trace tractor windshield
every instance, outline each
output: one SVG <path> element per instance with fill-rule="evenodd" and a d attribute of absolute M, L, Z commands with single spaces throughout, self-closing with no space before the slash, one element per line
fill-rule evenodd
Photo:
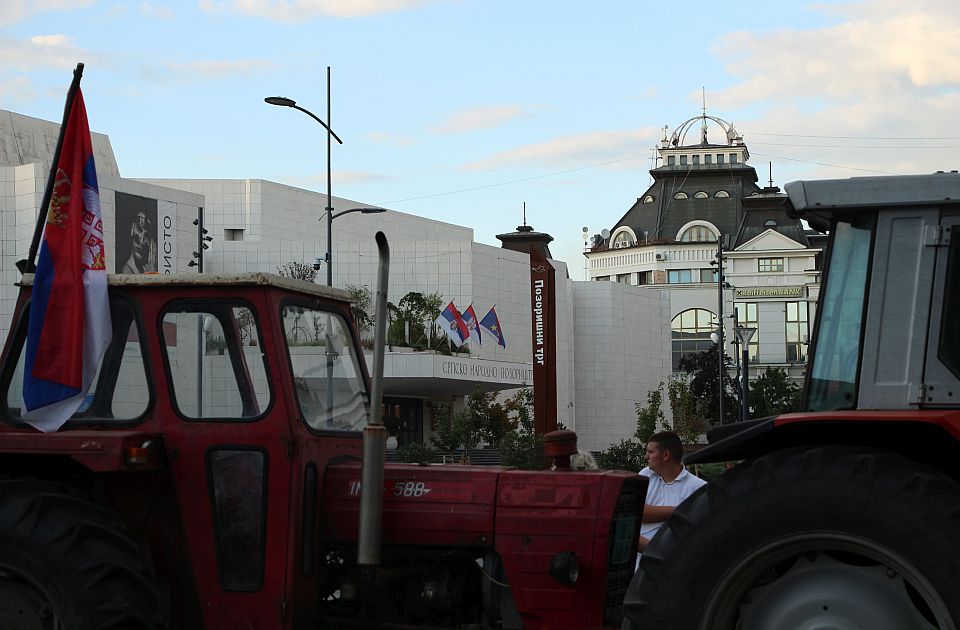
<path fill-rule="evenodd" d="M 808 387 L 808 409 L 812 411 L 824 411 L 854 408 L 856 401 L 856 390 L 862 335 L 862 329 L 874 220 L 873 214 L 837 222 L 833 232 L 823 296 L 818 315 L 819 323 Z"/>
<path fill-rule="evenodd" d="M 338 314 L 298 305 L 283 306 L 282 315 L 285 336 L 299 404 L 304 420 L 311 429 L 322 431 L 362 431 L 367 419 L 367 396 L 366 385 L 354 346 L 350 328 Z"/>

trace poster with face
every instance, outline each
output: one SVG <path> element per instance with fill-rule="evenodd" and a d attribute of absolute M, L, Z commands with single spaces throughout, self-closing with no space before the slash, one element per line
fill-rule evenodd
<path fill-rule="evenodd" d="M 115 192 L 116 220 L 116 256 L 115 273 L 120 274 L 140 274 L 158 271 L 158 217 L 157 200 L 119 192 Z"/>

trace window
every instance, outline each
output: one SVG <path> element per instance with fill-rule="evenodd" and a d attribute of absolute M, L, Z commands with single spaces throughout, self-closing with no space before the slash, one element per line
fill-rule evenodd
<path fill-rule="evenodd" d="M 778 225 L 776 221 L 772 219 L 769 219 L 764 222 L 764 227 L 770 228 L 774 228 Z"/>
<path fill-rule="evenodd" d="M 955 325 L 960 317 L 960 293 L 954 289 L 960 285 L 960 239 L 952 238 L 947 253 L 947 257 L 944 298 L 941 319 L 941 326 L 937 349 L 937 357 L 950 371 L 954 376 L 960 378 L 960 326 Z"/>
<path fill-rule="evenodd" d="M 164 347 L 174 390 L 175 404 L 181 414 L 190 419 L 219 419 L 248 420 L 260 416 L 270 404 L 270 389 L 265 358 L 258 334 L 258 322 L 252 310 L 243 304 L 213 306 L 200 303 L 176 305 L 165 313 L 163 319 Z"/>
<path fill-rule="evenodd" d="M 667 156 L 667 165 L 670 166 L 675 166 L 676 164 L 676 160 L 674 155 L 671 155 Z"/>
<path fill-rule="evenodd" d="M 259 590 L 263 581 L 265 542 L 265 517 L 267 512 L 266 473 L 266 452 L 258 450 L 217 448 L 209 452 L 207 458 L 213 504 L 218 572 L 224 590 L 231 591 L 251 592 Z"/>
<path fill-rule="evenodd" d="M 681 155 L 680 158 L 680 166 L 684 166 L 688 164 L 688 156 L 686 155 Z"/>
<path fill-rule="evenodd" d="M 700 283 L 715 283 L 718 281 L 717 276 L 717 270 L 712 268 L 706 269 L 700 269 Z"/>
<path fill-rule="evenodd" d="M 650 195 L 646 195 L 643 199 L 642 203 L 645 204 L 653 203 L 655 200 L 654 196 Z"/>
<path fill-rule="evenodd" d="M 749 355 L 750 362 L 755 362 L 759 360 L 759 343 L 760 333 L 758 315 L 758 307 L 757 303 L 753 303 L 737 302 L 735 306 L 737 317 L 737 322 L 739 326 L 752 328 L 756 329 L 748 345 Z M 737 339 L 735 333 L 733 338 Z"/>
<path fill-rule="evenodd" d="M 688 269 L 684 269 L 682 270 L 668 270 L 667 275 L 667 280 L 668 284 L 688 283 L 692 283 L 692 270 Z"/>
<path fill-rule="evenodd" d="M 716 330 L 717 326 L 714 313 L 703 309 L 689 309 L 675 316 L 671 322 L 672 352 L 672 364 L 675 371 L 679 369 L 679 364 L 682 357 L 709 350 L 714 343 L 709 335 Z"/>
<path fill-rule="evenodd" d="M 618 283 L 626 284 L 630 285 L 630 279 L 631 273 L 626 273 L 624 274 L 617 274 L 616 279 Z"/>
<path fill-rule="evenodd" d="M 311 429 L 329 431 L 361 431 L 365 425 L 367 394 L 365 381 L 359 365 L 350 329 L 339 315 L 305 306 L 287 305 L 282 308 L 283 327 L 294 379 L 296 393 L 303 419 Z"/>
<path fill-rule="evenodd" d="M 244 229 L 238 229 L 224 228 L 224 241 L 244 241 Z"/>
<path fill-rule="evenodd" d="M 624 230 L 617 233 L 613 240 L 612 245 L 615 248 L 629 247 L 635 245 L 632 235 L 627 231 Z"/>
<path fill-rule="evenodd" d="M 637 285 L 646 285 L 653 284 L 653 275 L 651 271 L 637 272 Z"/>
<path fill-rule="evenodd" d="M 693 165 L 699 165 L 700 163 L 700 155 L 693 155 L 692 157 L 692 161 Z"/>
<path fill-rule="evenodd" d="M 738 162 L 738 155 L 735 153 L 730 153 L 729 156 L 729 160 L 730 164 L 737 164 Z"/>
<path fill-rule="evenodd" d="M 704 157 L 705 164 L 710 165 L 708 164 L 712 164 L 713 159 L 713 155 L 711 154 L 706 154 Z"/>
<path fill-rule="evenodd" d="M 822 303 L 818 308 L 819 330 L 816 342 L 818 351 L 814 355 L 809 377 L 807 406 L 811 412 L 855 408 L 857 375 L 873 225 L 873 217 L 867 216 L 838 222 L 833 232 L 830 247 L 829 273 L 821 290 Z"/>
<path fill-rule="evenodd" d="M 758 258 L 758 271 L 763 273 L 784 272 L 784 259 L 780 256 L 775 258 Z"/>
<path fill-rule="evenodd" d="M 147 412 L 151 396 L 141 343 L 142 336 L 133 304 L 122 298 L 110 296 L 110 311 L 112 327 L 112 340 L 105 352 L 84 401 L 68 421 L 68 427 L 94 423 L 106 425 L 139 419 Z M 13 419 L 19 419 L 23 411 L 24 342 L 28 318 L 24 316 L 21 320 L 22 329 L 18 339 L 21 348 L 12 350 L 20 353 L 6 396 L 6 416 Z"/>
<path fill-rule="evenodd" d="M 725 156 L 722 154 L 717 154 L 717 164 L 719 165 L 723 165 Z"/>
<path fill-rule="evenodd" d="M 610 280 L 610 276 L 608 275 L 604 276 L 599 276 L 594 279 L 597 281 L 608 281 Z"/>
<path fill-rule="evenodd" d="M 717 242 L 717 236 L 709 227 L 701 225 L 694 225 L 687 229 L 681 234 L 680 241 L 683 242 Z"/>
<path fill-rule="evenodd" d="M 724 190 L 720 190 L 715 193 L 714 197 L 717 198 L 729 198 L 730 196 L 728 192 Z"/>
<path fill-rule="evenodd" d="M 709 194 L 703 191 L 699 191 L 694 194 L 694 199 L 704 199 L 709 198 Z"/>
<path fill-rule="evenodd" d="M 688 199 L 688 195 L 684 192 L 681 191 L 674 194 L 673 199 L 679 200 L 683 200 Z"/>
<path fill-rule="evenodd" d="M 789 362 L 805 362 L 807 356 L 808 330 L 808 302 L 787 302 L 786 307 L 786 357 Z"/>

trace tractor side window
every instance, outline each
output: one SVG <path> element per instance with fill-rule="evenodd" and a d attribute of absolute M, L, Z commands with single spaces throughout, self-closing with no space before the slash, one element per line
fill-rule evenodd
<path fill-rule="evenodd" d="M 286 305 L 282 310 L 283 326 L 298 400 L 303 417 L 308 426 L 313 430 L 361 431 L 366 423 L 367 405 L 366 386 L 357 356 L 350 328 L 339 315 L 298 305 Z"/>
<path fill-rule="evenodd" d="M 208 452 L 208 467 L 214 510 L 214 528 L 216 539 L 218 573 L 223 589 L 229 591 L 256 591 L 262 586 L 264 565 L 266 505 L 266 453 L 258 450 L 219 449 Z"/>
<path fill-rule="evenodd" d="M 141 341 L 142 337 L 134 306 L 128 300 L 111 294 L 110 303 L 112 327 L 112 338 L 97 369 L 94 379 L 86 395 L 77 410 L 68 421 L 68 426 L 81 426 L 85 424 L 101 424 L 105 421 L 127 422 L 142 418 L 147 411 L 151 398 Z M 27 320 L 25 315 L 20 322 L 21 329 L 15 349 L 19 356 L 14 373 L 10 375 L 7 388 L 5 417 L 19 421 L 23 412 L 23 401 L 24 354 Z"/>
<path fill-rule="evenodd" d="M 945 286 L 938 354 L 938 358 L 956 377 L 960 379 L 960 238 L 955 237 L 951 241 L 948 252 L 946 270 Z"/>
<path fill-rule="evenodd" d="M 265 359 L 254 312 L 248 306 L 217 304 L 178 304 L 164 314 L 162 327 L 165 351 L 177 409 L 188 419 L 248 420 L 260 417 L 271 403 L 271 395 Z"/>
<path fill-rule="evenodd" d="M 825 411 L 854 408 L 856 401 L 856 391 L 870 254 L 874 222 L 872 214 L 867 219 L 837 222 L 831 245 L 829 267 L 823 292 L 822 305 L 818 313 L 820 320 L 808 389 L 808 408 L 812 411 Z"/>

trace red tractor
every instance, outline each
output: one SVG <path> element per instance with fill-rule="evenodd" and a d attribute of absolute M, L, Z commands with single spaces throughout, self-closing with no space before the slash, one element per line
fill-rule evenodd
<path fill-rule="evenodd" d="M 268 275 L 110 276 L 109 291 L 113 335 L 86 400 L 61 431 L 41 434 L 22 421 L 23 349 L 33 276 L 26 273 L 2 359 L 0 420 L 0 625 L 5 630 L 218 629 L 348 628 L 611 628 L 620 626 L 622 601 L 632 575 L 646 479 L 627 472 L 520 471 L 502 467 L 384 464 L 378 378 L 369 378 L 346 291 Z M 378 235 L 382 255 L 375 365 L 382 366 L 387 256 L 386 240 Z"/>
<path fill-rule="evenodd" d="M 953 229 L 960 226 L 960 175 L 956 173 L 787 183 L 788 208 L 818 230 L 831 233 L 805 390 L 807 411 L 715 429 L 709 446 L 688 459 L 687 463 L 741 461 L 684 502 L 645 550 L 638 573 L 625 599 L 626 629 L 750 630 L 780 628 L 954 629 L 960 627 L 960 470 L 956 467 L 960 450 L 960 239 L 952 240 Z"/>

